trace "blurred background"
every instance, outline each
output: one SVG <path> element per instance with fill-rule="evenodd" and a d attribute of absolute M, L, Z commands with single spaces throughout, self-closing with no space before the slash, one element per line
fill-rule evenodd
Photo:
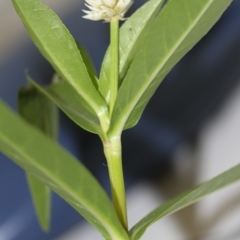
<path fill-rule="evenodd" d="M 212 30 L 179 62 L 165 79 L 148 105 L 138 125 L 123 133 L 123 150 L 124 168 L 128 199 L 130 227 L 147 213 L 169 198 L 224 171 L 240 162 L 240 22 L 240 0 L 235 0 Z M 75 240 L 79 239 L 98 240 L 103 238 L 57 195 L 53 194 L 51 230 L 48 234 L 42 232 L 38 225 L 27 186 L 24 172 L 10 160 L 0 154 L 0 240 Z M 238 183 L 230 187 L 214 194 L 200 202 L 156 223 L 145 233 L 143 240 L 165 239 L 170 240 L 240 240 L 240 184 Z M 54 72 L 29 39 L 10 1 L 0 0 L 0 98 L 7 102 L 12 108 L 16 109 L 16 98 L 19 87 L 27 84 L 23 71 L 27 68 L 35 80 L 43 84 L 49 83 Z M 98 72 L 109 41 L 109 27 L 107 23 L 89 21 L 82 19 L 84 4 L 83 0 L 44 0 L 52 9 L 58 13 L 74 37 L 80 41 L 90 54 Z M 100 142 L 97 137 L 80 129 L 61 113 L 59 139 L 60 143 L 82 161 L 98 179 L 109 194 L 109 185 L 107 169 Z M 145 2 L 144 0 L 135 0 L 129 14 Z"/>

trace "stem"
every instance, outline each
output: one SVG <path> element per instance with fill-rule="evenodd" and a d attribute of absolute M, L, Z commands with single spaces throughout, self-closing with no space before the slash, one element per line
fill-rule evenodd
<path fill-rule="evenodd" d="M 113 18 L 110 23 L 110 44 L 111 58 L 111 62 L 110 66 L 111 70 L 110 79 L 110 113 L 111 115 L 114 106 L 117 95 L 118 89 L 119 68 L 119 19 L 117 18 Z"/>
<path fill-rule="evenodd" d="M 110 138 L 110 140 L 104 144 L 104 152 L 107 160 L 110 179 L 111 188 L 113 205 L 120 221 L 125 229 L 128 230 L 127 212 L 126 205 L 126 200 L 124 182 L 122 165 L 121 148 L 121 140 L 119 136 L 115 136 L 115 137 Z"/>

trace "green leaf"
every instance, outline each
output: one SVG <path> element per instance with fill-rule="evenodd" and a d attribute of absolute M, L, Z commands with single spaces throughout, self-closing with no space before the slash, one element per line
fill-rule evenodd
<path fill-rule="evenodd" d="M 120 88 L 113 113 L 110 129 L 110 134 L 119 135 L 123 128 L 129 128 L 135 125 L 139 119 L 146 105 L 163 79 L 175 64 L 202 38 L 220 17 L 220 16 L 233 0 L 172 0 L 168 2 L 155 20 L 149 31 L 144 44 L 135 56 L 133 61 Z"/>
<path fill-rule="evenodd" d="M 31 84 L 27 87 L 21 88 L 18 95 L 18 105 L 19 113 L 25 120 L 39 129 L 47 136 L 56 139 L 57 135 L 58 123 L 58 112 L 56 106 L 35 88 Z M 43 183 L 41 181 L 30 174 L 27 173 L 27 179 L 36 212 L 40 225 L 44 231 L 48 231 L 50 226 L 50 216 L 51 194 L 50 189 Z"/>
<path fill-rule="evenodd" d="M 63 81 L 55 74 L 52 84 L 46 87 L 42 87 L 35 82 L 28 76 L 28 81 L 34 86 L 41 92 L 49 98 L 67 115 L 77 124 L 86 130 L 90 132 L 95 133 L 101 135 L 102 131 L 100 125 L 97 115 L 89 111 L 84 107 L 83 102 L 81 98 L 71 86 L 67 83 Z"/>
<path fill-rule="evenodd" d="M 32 199 L 34 204 L 34 206 L 38 219 L 40 225 L 43 231 L 48 232 L 50 228 L 50 224 L 51 198 L 51 193 L 50 188 L 43 183 L 43 182 L 34 176 L 28 173 L 26 174 L 27 178 L 28 186 L 30 190 Z"/>
<path fill-rule="evenodd" d="M 36 88 L 32 83 L 32 81 L 29 81 L 29 86 L 20 88 L 18 95 L 18 109 L 19 113 L 26 121 L 40 129 L 44 133 L 51 138 L 57 139 L 58 131 L 58 110 L 55 104 L 51 101 Z M 27 75 L 28 81 L 30 79 Z"/>
<path fill-rule="evenodd" d="M 39 0 L 12 0 L 15 8 L 26 28 L 31 38 L 42 54 L 51 64 L 62 79 L 70 84 L 85 101 L 88 105 L 98 116 L 107 115 L 108 111 L 107 106 L 104 100 L 93 84 L 89 76 L 86 66 L 85 66 L 75 41 L 67 29 L 63 24 L 57 15 Z"/>
<path fill-rule="evenodd" d="M 207 195 L 224 187 L 239 180 L 240 180 L 240 164 L 226 171 L 212 179 L 201 185 L 185 192 L 181 194 L 173 199 L 166 202 L 156 209 L 150 213 L 136 224 L 130 231 L 130 240 L 136 240 L 140 238 L 148 227 L 159 219 L 171 214 L 201 199 Z"/>
<path fill-rule="evenodd" d="M 92 81 L 92 82 L 96 89 L 98 89 L 98 79 L 96 75 L 97 75 L 95 68 L 91 59 L 88 53 L 84 47 L 77 41 L 75 39 L 78 48 L 82 57 L 84 63 L 87 69 L 89 75 Z"/>
<path fill-rule="evenodd" d="M 119 84 L 120 86 L 122 80 L 126 73 L 131 63 L 133 58 L 140 47 L 146 35 L 147 31 L 153 22 L 157 14 L 163 3 L 163 0 L 150 0 L 141 7 L 136 11 L 134 12 L 132 16 L 127 19 L 120 29 L 119 48 L 119 76 L 120 80 Z M 101 70 L 100 77 L 99 86 L 99 90 L 107 102 L 108 90 L 109 92 L 110 70 L 109 68 L 111 59 L 110 58 L 110 49 L 108 49 L 104 58 Z"/>
<path fill-rule="evenodd" d="M 2 152 L 29 173 L 43 182 L 52 190 L 64 199 L 85 218 L 100 231 L 106 240 L 128 240 L 127 234 L 121 225 L 106 194 L 99 184 L 86 168 L 71 155 L 62 148 L 54 141 L 46 136 L 40 131 L 17 116 L 0 100 L 0 151 Z"/>

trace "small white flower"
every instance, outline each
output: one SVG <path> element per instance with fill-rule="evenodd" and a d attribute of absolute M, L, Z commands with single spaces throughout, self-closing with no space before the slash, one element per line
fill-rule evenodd
<path fill-rule="evenodd" d="M 88 15 L 83 16 L 84 18 L 92 20 L 104 20 L 108 22 L 113 18 L 117 18 L 121 20 L 124 20 L 124 15 L 130 7 L 134 1 L 130 0 L 86 0 L 87 3 L 85 5 L 92 11 L 82 10 Z"/>

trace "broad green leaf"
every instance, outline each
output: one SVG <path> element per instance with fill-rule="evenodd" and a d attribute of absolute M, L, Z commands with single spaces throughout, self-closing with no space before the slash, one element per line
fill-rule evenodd
<path fill-rule="evenodd" d="M 220 17 L 220 16 L 233 0 L 170 0 L 165 6 L 156 19 L 151 27 L 145 40 L 144 44 L 135 56 L 133 61 L 120 88 L 113 113 L 110 129 L 110 134 L 120 134 L 123 128 L 129 128 L 135 125 L 139 119 L 147 103 L 163 79 L 175 64 L 202 38 Z"/>
<path fill-rule="evenodd" d="M 128 18 L 126 22 L 124 23 L 120 29 L 119 48 L 119 76 L 120 80 L 119 85 L 120 87 L 121 82 L 127 71 L 131 63 L 134 56 L 139 49 L 150 26 L 153 22 L 156 16 L 164 1 L 162 0 L 150 0 L 141 7 L 138 10 L 134 12 L 132 16 Z M 107 102 L 108 90 L 109 92 L 110 71 L 110 67 L 109 69 L 111 59 L 110 58 L 110 49 L 108 49 L 104 58 L 101 70 L 100 77 L 99 86 L 99 90 Z"/>
<path fill-rule="evenodd" d="M 34 86 L 41 92 L 49 98 L 67 115 L 77 124 L 86 130 L 97 134 L 101 135 L 102 131 L 100 127 L 100 124 L 97 116 L 84 107 L 83 100 L 69 84 L 63 81 L 56 75 L 55 76 L 51 85 L 44 87 L 42 87 L 35 82 L 28 76 L 28 81 Z"/>
<path fill-rule="evenodd" d="M 71 155 L 50 138 L 45 136 L 42 132 L 32 126 L 9 110 L 7 106 L 0 100 L 0 151 L 10 158 L 26 171 L 46 184 L 51 190 L 55 192 L 64 199 L 86 219 L 100 231 L 106 240 L 128 240 L 127 234 L 121 225 L 114 211 L 111 203 L 106 194 L 99 184 L 86 168 Z"/>
<path fill-rule="evenodd" d="M 18 105 L 19 113 L 25 120 L 39 129 L 47 136 L 56 139 L 57 135 L 58 123 L 58 114 L 57 107 L 48 99 L 34 87 L 31 84 L 27 87 L 23 87 L 19 90 L 18 99 Z M 50 227 L 50 216 L 51 194 L 50 189 L 43 183 L 41 181 L 30 174 L 27 173 L 27 179 L 29 187 L 33 201 L 35 209 L 40 225 L 44 231 L 48 231 Z"/>
<path fill-rule="evenodd" d="M 159 207 L 150 213 L 136 224 L 130 231 L 130 240 L 136 240 L 140 238 L 148 227 L 155 222 L 160 219 L 177 211 L 198 201 L 207 195 L 229 185 L 239 180 L 240 180 L 240 164 L 226 171 L 212 179 L 201 185 L 185 192 L 176 197 L 175 198 L 164 203 Z"/>
<path fill-rule="evenodd" d="M 98 116 L 106 115 L 108 111 L 106 103 L 94 86 L 89 76 L 86 66 L 85 66 L 75 41 L 67 29 L 63 24 L 57 15 L 39 0 L 12 0 L 15 8 L 33 41 L 43 55 L 51 64 L 62 79 L 70 84 L 85 101 Z"/>

